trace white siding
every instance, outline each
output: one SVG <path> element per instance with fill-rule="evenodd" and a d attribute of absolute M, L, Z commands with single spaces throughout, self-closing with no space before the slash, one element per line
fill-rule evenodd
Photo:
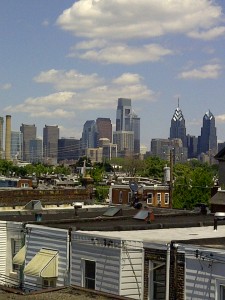
<path fill-rule="evenodd" d="M 19 250 L 22 243 L 23 238 L 22 223 L 9 221 L 0 221 L 0 282 L 3 284 L 10 286 L 14 286 L 19 284 L 19 270 L 13 272 L 12 257 L 13 259 L 12 246 L 12 241 L 16 241 L 17 249 Z"/>
<path fill-rule="evenodd" d="M 6 249 L 7 239 L 6 226 L 6 222 L 4 221 L 0 221 L 0 275 L 0 283 L 3 284 L 4 284 L 5 280 L 6 268 L 6 255 L 7 251 Z"/>
<path fill-rule="evenodd" d="M 136 299 L 142 299 L 143 291 L 143 254 L 144 256 L 143 249 L 143 243 L 139 241 L 124 241 L 122 249 L 123 249 L 122 253 L 121 262 L 121 274 L 120 295 L 131 298 Z"/>
<path fill-rule="evenodd" d="M 72 246 L 71 253 L 72 251 L 71 272 L 71 283 L 79 286 L 83 286 L 83 282 L 82 278 L 83 274 L 82 272 L 83 260 L 92 260 L 96 262 L 96 282 L 95 289 L 97 290 L 119 295 L 119 289 L 120 267 L 120 260 L 121 250 L 119 246 L 121 242 L 116 240 L 113 245 L 112 243 L 109 245 L 104 245 L 104 238 L 86 234 L 72 233 Z M 106 244 L 110 241 L 114 241 L 111 238 L 106 240 Z M 99 239 L 94 241 L 93 242 L 93 238 Z"/>
<path fill-rule="evenodd" d="M 25 264 L 28 264 L 31 259 L 38 253 L 41 248 L 45 248 L 59 251 L 58 258 L 58 277 L 56 282 L 56 286 L 64 286 L 69 284 L 69 254 L 68 256 L 69 250 L 68 242 L 69 240 L 68 231 L 66 230 L 35 225 L 27 225 L 26 230 L 27 228 L 26 241 L 26 255 Z M 26 289 L 41 289 L 42 278 L 31 276 L 25 276 L 24 280 Z"/>
<path fill-rule="evenodd" d="M 196 253 L 197 248 L 193 248 L 185 251 L 186 261 L 185 287 L 186 299 L 194 299 L 198 300 L 213 299 L 219 299 L 216 295 L 216 287 L 218 282 L 221 281 L 225 282 L 225 252 L 213 249 L 198 249 L 198 256 Z"/>
<path fill-rule="evenodd" d="M 142 294 L 143 285 L 142 287 L 143 273 L 143 243 L 139 241 L 124 241 L 120 239 L 103 236 L 98 236 L 93 234 L 72 232 L 72 249 L 71 278 L 71 283 L 80 286 L 84 286 L 82 277 L 83 263 L 84 260 L 91 260 L 96 262 L 96 282 L 95 289 L 101 291 L 117 295 L 126 296 L 135 299 L 142 299 Z"/>

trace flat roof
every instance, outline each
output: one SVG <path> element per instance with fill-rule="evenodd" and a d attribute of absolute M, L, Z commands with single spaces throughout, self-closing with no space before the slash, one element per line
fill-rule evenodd
<path fill-rule="evenodd" d="M 225 225 L 220 225 L 216 231 L 215 231 L 213 226 L 199 227 L 179 228 L 157 229 L 146 230 L 130 231 L 105 231 L 104 233 L 101 231 L 77 231 L 80 233 L 90 234 L 100 236 L 105 236 L 113 238 L 120 238 L 126 240 L 132 240 L 130 239 L 138 240 L 142 240 L 145 242 L 157 243 L 162 244 L 167 244 L 173 241 L 181 241 L 196 240 L 196 244 L 199 239 L 222 238 L 225 236 Z"/>

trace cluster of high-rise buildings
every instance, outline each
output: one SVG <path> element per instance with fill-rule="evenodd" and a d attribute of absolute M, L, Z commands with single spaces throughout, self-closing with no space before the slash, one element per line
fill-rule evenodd
<path fill-rule="evenodd" d="M 98 118 L 95 120 L 87 120 L 84 125 L 81 138 L 60 138 L 60 131 L 58 125 L 51 126 L 47 125 L 43 128 L 43 138 L 38 138 L 36 124 L 22 124 L 19 131 L 11 131 L 11 116 L 6 115 L 5 138 L 3 128 L 4 122 L 4 118 L 0 117 L 0 151 L 1 157 L 10 160 L 19 160 L 34 163 L 56 164 L 61 162 L 76 161 L 82 156 L 87 156 L 93 162 L 101 162 L 106 159 L 110 159 L 114 157 L 122 157 L 140 154 L 140 118 L 133 112 L 131 104 L 131 99 L 119 98 L 118 103 L 116 117 L 116 130 L 112 131 L 112 123 L 110 118 Z"/>
<path fill-rule="evenodd" d="M 178 106 L 175 111 L 172 117 L 171 122 L 170 131 L 170 135 L 168 139 L 160 139 L 156 138 L 151 140 L 151 154 L 159 157 L 168 161 L 172 151 L 174 162 L 184 162 L 188 159 L 196 158 L 203 162 L 207 162 L 212 163 L 213 157 L 217 152 L 219 148 L 225 146 L 222 144 L 217 144 L 217 136 L 215 122 L 215 118 L 210 110 L 207 111 L 203 117 L 203 122 L 200 135 L 197 137 L 186 133 L 185 119 L 181 110 L 179 106 L 179 99 L 178 102 Z"/>
<path fill-rule="evenodd" d="M 110 119 L 101 117 L 94 120 L 87 120 L 83 126 L 82 136 L 79 138 L 60 138 L 60 131 L 58 125 L 51 126 L 47 125 L 43 128 L 43 138 L 38 138 L 36 125 L 22 124 L 19 131 L 11 131 L 11 116 L 6 116 L 5 137 L 4 141 L 4 118 L 0 117 L 0 157 L 9 160 L 19 160 L 34 163 L 56 164 L 62 162 L 76 161 L 83 156 L 87 156 L 93 162 L 99 162 L 116 157 L 127 157 L 133 156 L 138 157 L 140 154 L 140 117 L 134 113 L 131 103 L 131 99 L 125 98 L 119 98 L 116 113 L 116 124 L 115 131 L 112 130 L 112 123 Z M 170 160 L 172 150 L 174 162 L 184 162 L 189 158 L 197 158 L 203 161 L 209 161 L 218 151 L 217 139 L 215 123 L 215 119 L 213 115 L 210 111 L 206 112 L 203 118 L 203 124 L 201 128 L 201 132 L 198 137 L 187 134 L 186 131 L 185 120 L 178 101 L 178 105 L 171 119 L 170 134 L 167 139 L 155 138 L 151 140 L 151 145 L 149 155 L 156 156 L 166 160 Z"/>

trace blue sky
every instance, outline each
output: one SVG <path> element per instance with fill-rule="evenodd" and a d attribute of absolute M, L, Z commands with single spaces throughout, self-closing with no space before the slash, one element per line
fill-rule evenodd
<path fill-rule="evenodd" d="M 210 109 L 216 119 L 218 141 L 225 141 L 224 129 L 225 125 L 225 78 L 224 74 L 225 52 L 225 2 L 221 0 L 113 0 L 82 0 L 78 1 L 64 0 L 1 0 L 0 5 L 0 102 L 1 116 L 12 115 L 12 130 L 19 130 L 21 124 L 36 124 L 38 131 L 38 137 L 42 137 L 42 130 L 45 125 L 58 125 L 60 129 L 60 136 L 80 138 L 85 121 L 102 117 L 109 117 L 115 125 L 117 98 L 122 97 L 131 98 L 134 111 L 141 117 L 141 143 L 149 147 L 151 138 L 168 138 L 170 122 L 177 105 L 178 96 L 186 123 L 187 133 L 198 136 L 201 129 L 203 115 Z"/>

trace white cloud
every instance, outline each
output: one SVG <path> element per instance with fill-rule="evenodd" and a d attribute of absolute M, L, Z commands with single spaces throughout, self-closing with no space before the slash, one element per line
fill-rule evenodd
<path fill-rule="evenodd" d="M 89 50 L 85 52 L 80 53 L 76 51 L 74 53 L 70 53 L 70 56 L 78 57 L 84 59 L 95 61 L 103 62 L 108 64 L 115 63 L 125 64 L 129 65 L 134 64 L 146 62 L 152 62 L 159 61 L 163 56 L 170 55 L 173 53 L 170 49 L 167 49 L 159 45 L 155 44 L 151 44 L 138 47 L 131 47 L 127 45 L 123 44 L 114 45 L 108 46 L 99 50 Z"/>
<path fill-rule="evenodd" d="M 154 101 L 158 95 L 145 85 L 142 77 L 138 74 L 129 73 L 125 73 L 117 77 L 106 81 L 102 84 L 99 84 L 98 80 L 95 81 L 95 85 L 91 87 L 87 86 L 81 90 L 75 92 L 59 92 L 40 97 L 29 98 L 19 105 L 5 107 L 5 111 L 9 113 L 26 113 L 27 116 L 40 118 L 74 118 L 74 111 L 77 117 L 80 113 L 88 110 L 93 111 L 97 111 L 115 109 L 116 102 L 119 97 L 127 97 L 132 99 L 132 102 L 139 101 Z M 49 70 L 42 73 L 36 77 L 36 81 L 42 83 L 48 83 L 54 86 L 59 78 L 63 82 L 67 82 L 68 73 L 55 70 Z M 89 78 L 89 75 L 82 75 L 86 78 Z M 69 73 L 73 73 L 73 69 Z"/>
<path fill-rule="evenodd" d="M 101 82 L 102 81 L 97 75 L 97 74 L 86 75 L 79 73 L 75 70 L 70 70 L 68 71 L 51 69 L 51 70 L 41 72 L 39 75 L 34 78 L 34 80 L 38 83 L 49 83 L 53 85 L 56 90 L 76 90 L 89 88 L 96 85 L 96 84 Z"/>
<path fill-rule="evenodd" d="M 198 68 L 197 68 L 187 71 L 185 71 L 179 74 L 178 77 L 182 79 L 215 79 L 219 77 L 221 73 L 222 67 L 218 64 L 208 64 Z"/>
<path fill-rule="evenodd" d="M 222 19 L 222 10 L 220 6 L 216 5 L 214 1 L 202 0 L 185 0 L 181 1 L 173 0 L 119 0 L 115 1 L 103 0 L 82 0 L 74 2 L 73 6 L 63 12 L 57 20 L 57 24 L 65 30 L 70 31 L 75 35 L 90 39 L 123 40 L 127 40 L 137 38 L 146 38 L 160 36 L 170 33 L 180 33 L 192 35 L 197 35 L 193 33 L 213 30 L 214 27 L 219 27 Z M 211 35 L 211 39 L 221 34 L 222 26 L 219 30 L 216 28 Z M 205 38 L 202 32 L 202 38 L 205 39 Z M 201 38 L 200 34 L 197 38 Z"/>
<path fill-rule="evenodd" d="M 225 123 L 225 114 L 220 115 L 216 116 L 215 115 L 216 122 L 219 123 Z"/>
<path fill-rule="evenodd" d="M 12 84 L 10 83 L 3 83 L 5 84 L 1 84 L 0 87 L 1 90 L 8 90 L 12 88 Z"/>
<path fill-rule="evenodd" d="M 216 27 L 206 31 L 200 31 L 202 32 L 197 31 L 193 31 L 188 34 L 191 37 L 196 39 L 207 40 L 205 41 L 211 40 L 217 38 L 221 36 L 224 36 L 225 32 L 225 27 L 223 26 L 219 26 L 221 27 Z"/>
<path fill-rule="evenodd" d="M 49 21 L 48 20 L 44 20 L 42 23 L 42 25 L 47 27 L 48 25 L 49 27 Z"/>

